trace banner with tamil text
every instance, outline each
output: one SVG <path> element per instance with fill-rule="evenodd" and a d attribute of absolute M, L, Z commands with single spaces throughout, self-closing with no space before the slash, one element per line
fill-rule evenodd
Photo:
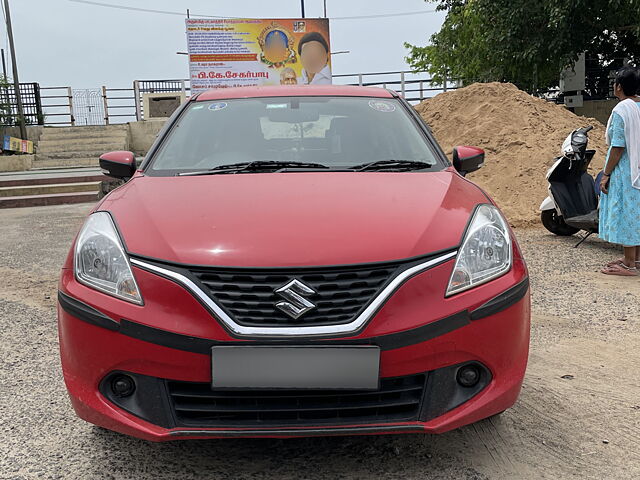
<path fill-rule="evenodd" d="M 186 19 L 186 29 L 192 94 L 212 88 L 223 88 L 243 86 L 309 84 L 331 84 L 329 25 L 328 19 L 191 19 Z"/>

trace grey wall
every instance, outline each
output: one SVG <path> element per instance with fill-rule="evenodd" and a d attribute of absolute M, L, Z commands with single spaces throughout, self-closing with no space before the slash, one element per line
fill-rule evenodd
<path fill-rule="evenodd" d="M 155 140 L 158 133 L 165 123 L 167 119 L 151 119 L 142 121 L 129 123 L 129 135 L 128 142 L 130 150 L 138 156 L 145 156 L 152 144 Z"/>
<path fill-rule="evenodd" d="M 36 125 L 34 126 L 27 126 L 27 140 L 33 141 L 36 145 L 40 137 L 44 128 L 43 126 Z M 9 135 L 20 139 L 20 130 L 17 126 L 15 127 L 1 127 L 2 135 Z"/>
<path fill-rule="evenodd" d="M 612 110 L 618 102 L 617 98 L 610 100 L 599 100 L 585 101 L 583 107 L 575 107 L 574 112 L 578 115 L 595 118 L 605 125 L 606 125 Z"/>

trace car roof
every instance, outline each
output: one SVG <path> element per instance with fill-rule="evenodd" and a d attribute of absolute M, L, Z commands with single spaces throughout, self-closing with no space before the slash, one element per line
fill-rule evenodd
<path fill-rule="evenodd" d="M 197 96 L 196 101 L 218 100 L 223 99 L 264 97 L 305 96 L 340 96 L 363 97 L 391 98 L 395 95 L 389 90 L 377 87 L 346 86 L 338 85 L 300 85 L 284 86 L 276 85 L 272 86 L 239 87 L 210 89 Z"/>

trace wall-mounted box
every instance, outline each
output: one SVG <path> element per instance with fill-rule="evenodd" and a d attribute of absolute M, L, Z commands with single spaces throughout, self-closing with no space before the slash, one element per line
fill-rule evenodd
<path fill-rule="evenodd" d="M 143 93 L 143 119 L 162 118 L 167 118 L 186 100 L 186 96 L 185 92 L 161 92 L 157 93 Z"/>
<path fill-rule="evenodd" d="M 583 97 L 582 93 L 577 95 L 565 96 L 564 98 L 564 102 L 565 106 L 572 108 L 578 108 L 583 107 Z"/>

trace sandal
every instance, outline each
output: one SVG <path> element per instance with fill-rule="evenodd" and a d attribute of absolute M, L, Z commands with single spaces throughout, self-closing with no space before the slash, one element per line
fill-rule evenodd
<path fill-rule="evenodd" d="M 606 264 L 606 267 L 611 267 L 617 265 L 624 265 L 624 257 L 616 260 L 614 260 Z M 640 261 L 636 261 L 635 264 L 637 269 L 639 265 L 640 267 Z"/>
<path fill-rule="evenodd" d="M 629 267 L 623 264 L 615 264 L 613 265 L 608 265 L 604 267 L 601 271 L 601 273 L 609 275 L 622 276 L 638 276 L 638 269 Z"/>

